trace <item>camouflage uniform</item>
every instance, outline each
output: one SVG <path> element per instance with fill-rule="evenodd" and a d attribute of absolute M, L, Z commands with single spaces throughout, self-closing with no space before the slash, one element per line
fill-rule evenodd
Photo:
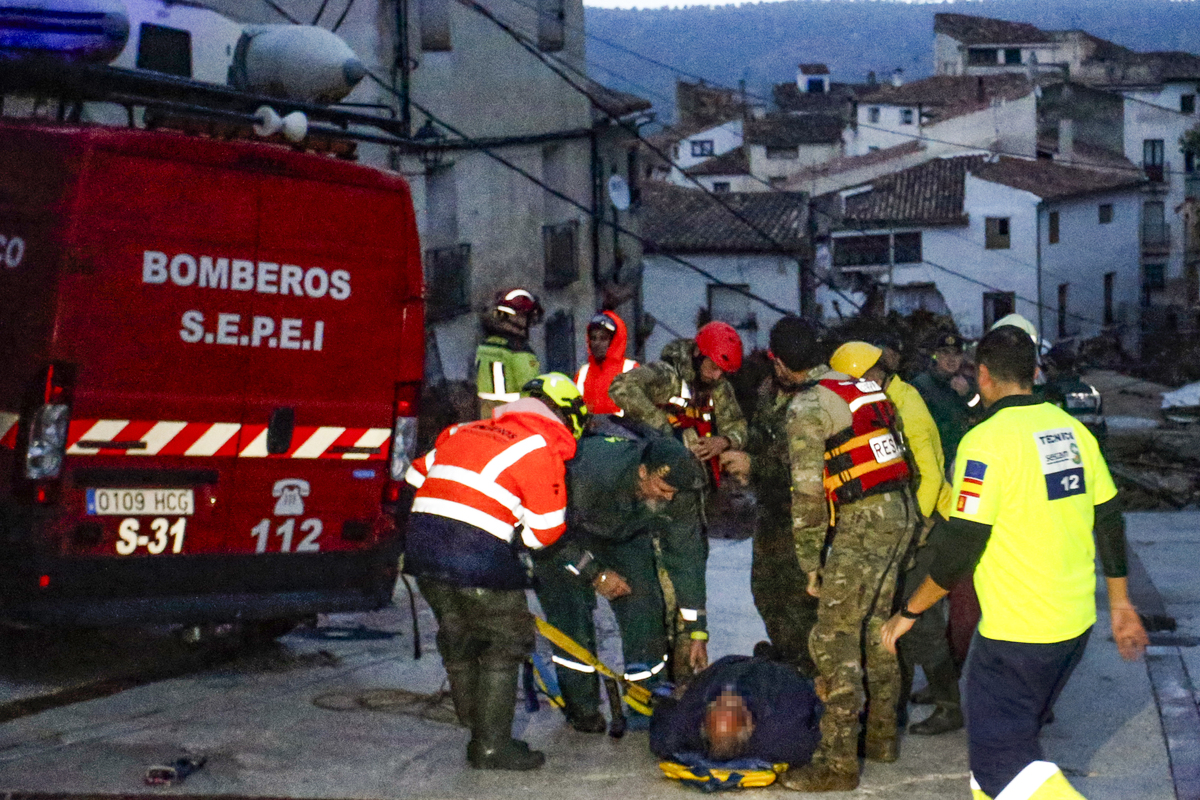
<path fill-rule="evenodd" d="M 900 673 L 896 657 L 883 648 L 880 629 L 891 613 L 899 564 L 909 543 L 915 519 L 913 502 L 907 490 L 876 494 L 836 508 L 834 535 L 827 559 L 821 568 L 821 555 L 831 519 L 823 484 L 825 441 L 852 424 L 849 405 L 830 390 L 812 384 L 794 396 L 787 410 L 786 426 L 791 463 L 793 532 L 800 568 L 807 573 L 820 569 L 822 580 L 817 622 L 810 635 L 810 650 L 827 693 L 826 706 L 821 722 L 822 741 L 813 765 L 857 775 L 858 718 L 866 699 L 870 699 L 867 724 L 868 754 L 873 741 L 895 740 Z M 821 365 L 808 372 L 809 381 L 850 379 Z"/>
<path fill-rule="evenodd" d="M 679 339 L 666 344 L 661 353 L 661 360 L 640 366 L 616 376 L 609 389 L 609 395 L 628 417 L 670 435 L 676 434 L 664 409 L 672 399 L 683 396 L 683 386 L 687 386 L 693 398 L 703 391 L 709 393 L 713 406 L 713 434 L 729 438 L 731 449 L 743 449 L 747 440 L 747 423 L 732 386 L 724 376 L 712 387 L 703 388 L 699 386 L 693 363 L 694 341 L 690 339 Z M 667 605 L 668 627 L 673 641 L 672 675 L 677 681 L 691 677 L 686 655 L 689 644 L 687 636 L 691 624 L 680 616 L 678 609 L 686 600 L 681 597 L 677 604 L 674 598 L 687 590 L 673 584 L 664 567 L 659 568 Z M 698 546 L 684 537 L 678 541 L 687 541 L 687 547 L 679 548 L 660 539 L 658 544 L 661 565 L 681 557 L 707 555 L 707 540 Z"/>
<path fill-rule="evenodd" d="M 806 592 L 807 578 L 797 561 L 791 521 L 791 480 L 786 421 L 787 410 L 796 389 L 785 390 L 772 378 L 761 385 L 746 448 L 751 457 L 751 479 L 757 499 L 757 524 L 754 536 L 751 587 L 755 604 L 780 660 L 792 665 L 807 677 L 816 677 L 816 668 L 809 652 L 808 637 L 816 621 L 818 601 Z"/>
<path fill-rule="evenodd" d="M 700 390 L 693 366 L 693 339 L 678 339 L 663 347 L 660 361 L 646 364 L 619 375 L 613 380 L 609 390 L 610 397 L 631 418 L 645 423 L 667 434 L 674 433 L 664 408 L 672 398 L 681 396 L 682 387 L 685 382 L 693 394 Z M 732 449 L 743 449 L 747 439 L 747 424 L 743 413 L 737 402 L 733 388 L 727 379 L 723 378 L 708 390 L 714 405 L 714 434 L 729 438 Z"/>

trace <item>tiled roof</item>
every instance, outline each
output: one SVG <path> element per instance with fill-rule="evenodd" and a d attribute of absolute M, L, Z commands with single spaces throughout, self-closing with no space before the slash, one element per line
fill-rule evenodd
<path fill-rule="evenodd" d="M 870 167 L 896 159 L 900 159 L 917 154 L 924 149 L 923 143 L 915 138 L 901 144 L 855 156 L 844 156 L 807 167 L 791 176 L 785 185 L 784 189 L 801 188 L 811 180 Z"/>
<path fill-rule="evenodd" d="M 1090 81 L 1112 86 L 1158 84 L 1173 80 L 1200 80 L 1200 56 L 1184 52 L 1153 52 L 1139 53 L 1126 51 L 1113 58 L 1103 59 L 1094 57 L 1085 63 L 1084 76 Z"/>
<path fill-rule="evenodd" d="M 1138 170 L 1137 166 L 1122 154 L 1085 142 L 1076 140 L 1073 144 L 1074 155 L 1068 159 L 1063 159 L 1058 152 L 1059 140 L 1056 132 L 1038 136 L 1038 151 L 1053 153 L 1057 163 L 1065 163 L 1084 168 Z"/>
<path fill-rule="evenodd" d="M 636 95 L 611 88 L 587 78 L 582 80 L 588 88 L 592 101 L 593 108 L 603 114 L 614 118 L 618 118 L 641 111 L 649 111 L 653 106 L 653 102 Z"/>
<path fill-rule="evenodd" d="M 799 69 L 800 73 L 806 75 L 828 75 L 830 72 L 827 65 L 823 63 L 811 63 L 809 64 L 800 64 Z"/>
<path fill-rule="evenodd" d="M 647 241 L 646 252 L 685 253 L 774 253 L 799 250 L 806 239 L 807 215 L 806 194 L 795 192 L 728 193 L 719 195 L 720 201 L 703 191 L 659 183 L 647 184 L 642 187 L 641 232 Z M 720 204 L 726 203 L 754 226 L 748 225 Z M 767 234 L 769 240 L 757 231 Z"/>
<path fill-rule="evenodd" d="M 771 147 L 792 147 L 811 144 L 829 144 L 841 141 L 842 131 L 845 125 L 839 116 L 828 114 L 772 114 L 760 119 L 752 119 L 748 121 L 745 133 L 745 141 L 750 144 L 756 144 Z"/>
<path fill-rule="evenodd" d="M 963 207 L 965 176 L 968 170 L 982 163 L 986 156 L 962 156 L 954 158 L 936 159 L 876 179 L 868 186 L 832 194 L 824 197 L 844 196 L 843 228 L 867 228 L 900 224 L 923 225 L 966 225 L 967 221 Z"/>
<path fill-rule="evenodd" d="M 744 148 L 737 148 L 714 158 L 710 158 L 684 172 L 688 175 L 694 176 L 709 175 L 750 175 L 749 162 Z"/>
<path fill-rule="evenodd" d="M 934 31 L 951 37 L 966 44 L 1010 44 L 1049 43 L 1055 41 L 1053 35 L 1031 24 L 953 13 L 936 13 L 934 20 Z"/>
<path fill-rule="evenodd" d="M 852 102 L 860 93 L 875 89 L 873 85 L 861 84 L 830 83 L 828 93 L 813 93 L 801 92 L 794 80 L 773 85 L 773 99 L 777 107 L 785 112 L 820 113 L 836 113 L 848 118 Z"/>
<path fill-rule="evenodd" d="M 1136 186 L 1147 182 L 1144 174 L 1135 169 L 1101 170 L 1080 169 L 1046 160 L 1030 160 L 1010 158 L 1000 158 L 996 163 L 983 163 L 971 169 L 972 174 L 980 179 L 1029 192 L 1047 200 L 1060 199 Z"/>
<path fill-rule="evenodd" d="M 866 104 L 939 107 L 959 107 L 986 106 L 994 99 L 1010 100 L 1025 96 L 1032 91 L 1033 87 L 1025 76 L 1020 74 L 998 74 L 983 76 L 960 76 L 938 75 L 898 86 L 879 84 L 875 90 L 859 96 L 859 103 Z"/>

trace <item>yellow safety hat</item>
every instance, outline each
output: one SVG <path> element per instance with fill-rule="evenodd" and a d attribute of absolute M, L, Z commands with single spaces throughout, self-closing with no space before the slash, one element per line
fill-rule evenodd
<path fill-rule="evenodd" d="M 586 422 L 588 411 L 579 390 L 571 379 L 562 373 L 553 372 L 540 375 L 527 382 L 521 389 L 521 396 L 538 398 L 550 403 L 559 409 L 576 439 L 581 438 Z"/>
<path fill-rule="evenodd" d="M 877 363 L 882 354 L 882 349 L 868 343 L 860 341 L 851 341 L 840 346 L 831 356 L 829 364 L 833 370 L 856 378 L 860 378 Z"/>

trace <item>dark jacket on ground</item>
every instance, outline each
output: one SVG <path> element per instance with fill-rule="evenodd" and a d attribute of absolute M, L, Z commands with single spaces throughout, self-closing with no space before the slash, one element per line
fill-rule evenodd
<path fill-rule="evenodd" d="M 742 758 L 755 758 L 772 763 L 784 762 L 794 766 L 808 763 L 819 742 L 820 704 L 809 681 L 799 676 L 794 669 L 784 664 L 748 656 L 731 655 L 718 660 L 698 675 L 680 700 L 667 699 L 660 702 L 653 714 L 650 730 L 650 746 L 655 755 L 663 759 L 679 761 L 688 754 L 706 753 L 706 745 L 701 730 L 709 703 L 728 687 L 742 695 L 753 719 L 755 727 Z"/>

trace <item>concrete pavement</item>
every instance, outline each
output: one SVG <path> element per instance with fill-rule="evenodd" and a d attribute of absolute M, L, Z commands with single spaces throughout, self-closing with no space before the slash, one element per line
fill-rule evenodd
<path fill-rule="evenodd" d="M 320 631 L 289 635 L 277 649 L 253 654 L 213 670 L 131 689 L 112 696 L 55 709 L 0 725 L 0 791 L 177 795 L 186 794 L 326 798 L 484 798 L 502 800 L 552 796 L 566 800 L 622 796 L 677 799 L 691 792 L 661 778 L 642 733 L 630 733 L 621 741 L 571 732 L 558 713 L 545 708 L 533 716 L 518 711 L 518 731 L 549 755 L 546 768 L 531 774 L 480 773 L 465 767 L 466 730 L 399 712 L 388 704 L 338 711 L 327 707 L 381 688 L 436 693 L 445 678 L 433 644 L 434 624 L 427 606 L 419 606 L 425 657 L 414 662 L 407 599 L 400 588 L 396 607 L 372 614 L 327 618 L 321 624 L 339 636 L 328 638 Z M 1057 721 L 1042 734 L 1047 756 L 1061 765 L 1077 787 L 1092 800 L 1175 798 L 1166 744 L 1145 664 L 1127 664 L 1118 658 L 1102 614 L 1083 661 L 1057 706 Z M 1200 634 L 1200 591 L 1192 575 L 1200 550 L 1200 514 L 1130 514 L 1130 539 L 1182 630 Z M 904 737 L 901 760 L 895 765 L 867 764 L 856 796 L 904 799 L 968 797 L 965 735 L 960 732 L 934 738 Z M 709 565 L 711 658 L 733 652 L 746 653 L 764 634 L 749 594 L 750 541 L 713 540 Z M 153 790 L 141 783 L 145 768 L 189 754 L 207 755 L 209 764 L 180 787 Z M 613 652 L 611 613 L 603 606 L 598 618 L 606 657 Z M 1181 664 L 1200 669 L 1195 648 L 1179 648 Z"/>

